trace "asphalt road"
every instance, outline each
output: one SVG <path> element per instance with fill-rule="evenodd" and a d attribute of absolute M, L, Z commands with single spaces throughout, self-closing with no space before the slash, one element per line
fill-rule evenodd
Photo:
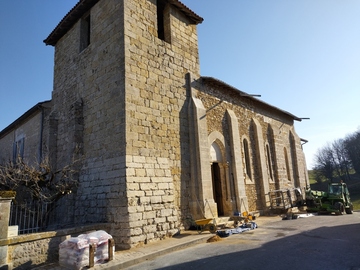
<path fill-rule="evenodd" d="M 343 270 L 347 269 L 360 270 L 360 211 L 353 214 L 340 216 L 328 215 L 315 216 L 290 220 L 283 220 L 277 219 L 261 225 L 257 229 L 239 234 L 235 234 L 212 243 L 204 243 L 149 260 L 143 263 L 127 268 L 128 270 L 169 269 L 250 269 L 280 270 L 285 269 L 317 270 L 318 269 Z"/>

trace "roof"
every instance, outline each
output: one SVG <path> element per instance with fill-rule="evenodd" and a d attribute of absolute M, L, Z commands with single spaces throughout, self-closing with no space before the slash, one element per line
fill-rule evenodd
<path fill-rule="evenodd" d="M 169 3 L 175 6 L 180 10 L 187 15 L 187 16 L 194 24 L 198 24 L 202 23 L 204 19 L 198 15 L 190 9 L 185 5 L 179 1 L 177 0 L 167 0 Z"/>
<path fill-rule="evenodd" d="M 91 9 L 94 5 L 101 0 L 80 0 L 65 16 L 59 23 L 55 28 L 43 42 L 47 45 L 55 46 L 58 41 L 68 32 L 81 17 Z M 177 0 L 164 0 L 175 6 L 185 14 L 194 24 L 198 24 L 202 22 L 203 18 L 199 16 L 181 2 Z"/>
<path fill-rule="evenodd" d="M 302 121 L 302 118 L 300 118 L 286 111 L 255 98 L 254 95 L 249 94 L 238 89 L 222 81 L 212 77 L 201 76 L 201 81 L 204 83 L 212 86 L 224 88 L 230 91 L 234 91 L 240 94 L 240 96 L 246 97 L 250 99 L 263 104 L 288 116 L 295 120 L 300 121 Z"/>
<path fill-rule="evenodd" d="M 44 105 L 48 104 L 52 101 L 51 100 L 47 100 L 47 101 L 40 102 L 38 103 L 27 111 L 17 119 L 1 131 L 0 132 L 0 138 L 11 130 L 17 127 L 27 120 L 30 116 L 36 112 L 40 111 L 45 107 Z"/>

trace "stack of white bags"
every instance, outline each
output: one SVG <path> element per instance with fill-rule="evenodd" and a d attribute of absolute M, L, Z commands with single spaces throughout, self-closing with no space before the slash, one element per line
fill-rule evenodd
<path fill-rule="evenodd" d="M 89 265 L 89 245 L 94 243 L 95 247 L 94 263 L 101 263 L 109 259 L 108 246 L 108 240 L 112 238 L 112 236 L 102 230 L 100 230 L 87 234 L 82 234 L 77 237 L 73 237 L 66 240 L 62 242 L 59 246 L 59 264 L 64 267 L 78 270 L 84 268 Z"/>

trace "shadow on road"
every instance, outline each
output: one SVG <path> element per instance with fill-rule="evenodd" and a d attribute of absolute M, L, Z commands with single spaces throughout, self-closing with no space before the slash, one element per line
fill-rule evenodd
<path fill-rule="evenodd" d="M 355 224 L 330 227 L 325 226 L 293 235 L 283 237 L 265 244 L 259 247 L 254 249 L 234 252 L 179 264 L 169 267 L 159 269 L 251 269 L 264 269 L 268 270 L 291 269 L 302 269 L 320 270 L 327 269 L 338 270 L 351 269 L 360 269 L 360 224 Z M 274 230 L 275 235 L 280 232 Z M 284 221 L 287 222 L 295 222 L 293 221 Z M 214 244 L 214 248 L 218 247 Z"/>

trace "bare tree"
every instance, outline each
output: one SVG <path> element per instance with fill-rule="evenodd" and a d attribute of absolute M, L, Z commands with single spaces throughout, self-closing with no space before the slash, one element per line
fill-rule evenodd
<path fill-rule="evenodd" d="M 346 137 L 345 141 L 344 141 L 346 152 L 347 150 L 348 159 L 351 161 L 352 167 L 357 173 L 360 173 L 360 130 L 358 130 L 358 131 Z"/>
<path fill-rule="evenodd" d="M 315 161 L 314 172 L 318 179 L 322 178 L 321 177 L 329 179 L 332 183 L 334 177 L 350 179 L 350 174 L 351 170 L 356 170 L 354 171 L 360 172 L 360 131 L 358 131 L 353 134 L 349 135 L 344 139 L 340 139 L 336 140 L 331 144 L 329 144 L 324 147 L 319 149 L 315 157 Z"/>
<path fill-rule="evenodd" d="M 16 199 L 26 197 L 29 199 L 51 203 L 55 202 L 67 194 L 71 193 L 78 185 L 78 180 L 76 179 L 77 173 L 73 168 L 75 168 L 75 162 L 60 169 L 55 171 L 51 166 L 48 158 L 43 159 L 40 163 L 33 165 L 28 164 L 19 157 L 16 162 L 9 161 L 4 165 L 0 165 L 0 189 L 14 190 L 20 193 Z"/>
<path fill-rule="evenodd" d="M 333 159 L 336 174 L 339 178 L 343 178 L 345 175 L 347 179 L 350 179 L 349 168 L 350 170 L 350 163 L 345 145 L 345 141 L 343 139 L 340 139 L 336 140 L 332 143 Z"/>
<path fill-rule="evenodd" d="M 324 177 L 332 182 L 334 177 L 334 170 L 335 168 L 333 151 L 330 145 L 328 145 L 318 150 L 316 155 L 315 156 L 315 164 L 314 169 L 315 173 L 317 176 L 317 178 Z"/>

